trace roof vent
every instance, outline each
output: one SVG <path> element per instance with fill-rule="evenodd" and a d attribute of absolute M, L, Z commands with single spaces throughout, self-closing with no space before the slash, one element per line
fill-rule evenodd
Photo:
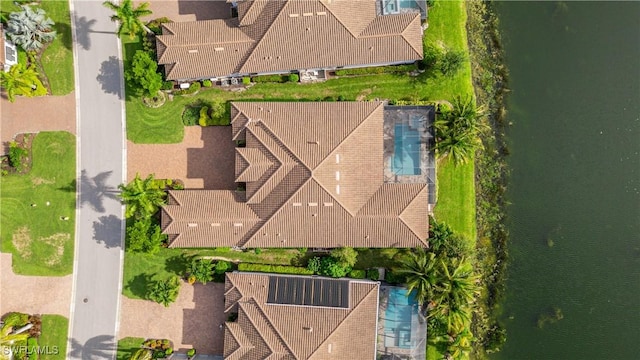
<path fill-rule="evenodd" d="M 317 12 L 316 15 L 321 16 L 325 16 L 326 14 L 326 12 L 322 11 L 324 12 Z"/>
<path fill-rule="evenodd" d="M 311 12 L 307 13 L 303 13 L 303 16 L 306 17 L 313 16 L 313 13 Z"/>
<path fill-rule="evenodd" d="M 340 172 L 338 171 L 335 172 L 336 180 L 339 181 L 340 179 Z"/>
<path fill-rule="evenodd" d="M 213 227 L 218 227 L 222 225 L 219 223 L 211 223 L 212 228 Z"/>
<path fill-rule="evenodd" d="M 196 223 L 188 223 L 188 227 L 196 227 L 199 225 Z"/>
<path fill-rule="evenodd" d="M 322 204 L 326 207 L 330 207 L 333 206 L 333 202 L 325 202 Z"/>
<path fill-rule="evenodd" d="M 295 13 L 295 14 L 293 13 L 288 15 L 290 16 L 289 17 L 293 18 L 295 17 L 299 17 L 299 14 Z"/>
<path fill-rule="evenodd" d="M 340 185 L 338 185 L 340 184 L 336 185 L 336 194 L 340 194 Z"/>
<path fill-rule="evenodd" d="M 241 227 L 244 225 L 241 223 L 234 223 L 233 226 L 236 227 Z"/>
<path fill-rule="evenodd" d="M 222 47 L 218 47 L 214 48 L 214 51 L 219 52 L 217 51 L 222 51 L 225 49 Z"/>
<path fill-rule="evenodd" d="M 293 206 L 297 207 L 302 206 L 302 203 L 293 203 Z"/>
<path fill-rule="evenodd" d="M 340 154 L 336 154 L 336 164 L 339 164 L 340 162 L 341 157 Z"/>
<path fill-rule="evenodd" d="M 303 327 L 303 330 L 310 332 L 314 331 L 313 330 L 313 328 L 311 327 Z"/>
<path fill-rule="evenodd" d="M 198 53 L 198 50 L 196 49 L 190 49 L 192 50 L 188 50 L 188 53 L 192 54 L 194 53 Z"/>
<path fill-rule="evenodd" d="M 318 203 L 314 202 L 310 202 L 309 204 L 308 202 L 308 206 L 313 207 L 318 206 Z"/>
<path fill-rule="evenodd" d="M 306 31 L 310 31 L 310 27 L 308 27 L 307 26 Z"/>
<path fill-rule="evenodd" d="M 315 145 L 319 145 L 319 141 L 315 140 L 309 140 L 311 141 L 307 141 L 307 144 Z"/>

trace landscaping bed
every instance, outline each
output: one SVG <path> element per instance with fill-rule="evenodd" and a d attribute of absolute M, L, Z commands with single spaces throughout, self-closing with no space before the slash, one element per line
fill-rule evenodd
<path fill-rule="evenodd" d="M 13 360 L 51 360 L 66 359 L 66 354 L 68 319 L 59 315 L 32 315 L 15 312 L 4 314 L 2 318 L 3 324 L 0 331 L 14 339 L 11 346 Z M 10 349 L 0 347 L 3 354 Z"/>

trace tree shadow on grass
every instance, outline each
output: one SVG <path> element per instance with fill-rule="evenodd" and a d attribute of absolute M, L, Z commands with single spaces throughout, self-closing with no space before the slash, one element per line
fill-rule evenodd
<path fill-rule="evenodd" d="M 134 295 L 143 299 L 146 299 L 147 290 L 149 285 L 152 281 L 151 275 L 147 274 L 139 274 L 134 277 L 125 284 L 125 289 L 129 291 Z"/>
<path fill-rule="evenodd" d="M 75 193 L 76 191 L 77 181 L 78 180 L 74 179 L 68 184 L 58 188 L 58 190 L 62 190 L 60 191 Z"/>
<path fill-rule="evenodd" d="M 107 61 L 102 62 L 99 72 L 96 79 L 101 85 L 102 90 L 107 94 L 112 94 L 116 95 L 121 100 L 123 96 L 122 91 L 122 80 L 120 69 L 120 60 L 114 56 L 110 56 Z"/>
<path fill-rule="evenodd" d="M 185 254 L 181 254 L 165 259 L 165 270 L 174 274 L 181 277 L 185 274 L 188 265 L 191 261 L 192 257 Z"/>
<path fill-rule="evenodd" d="M 73 38 L 71 32 L 71 28 L 69 24 L 59 22 L 53 26 L 57 34 L 56 36 L 60 39 L 64 47 L 69 50 L 72 50 Z"/>

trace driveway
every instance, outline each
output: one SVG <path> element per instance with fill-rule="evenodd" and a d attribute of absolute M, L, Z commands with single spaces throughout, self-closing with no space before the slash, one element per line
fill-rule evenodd
<path fill-rule="evenodd" d="M 224 332 L 219 326 L 226 320 L 224 314 L 224 284 L 219 283 L 197 284 L 193 286 L 183 281 L 177 301 L 168 307 L 146 300 L 136 300 L 121 296 L 121 318 L 119 338 L 130 337 L 153 338 L 161 339 L 165 338 L 173 341 L 176 350 L 195 348 L 199 354 L 212 354 L 219 355 L 223 354 Z"/>
<path fill-rule="evenodd" d="M 152 173 L 159 179 L 179 179 L 183 180 L 187 189 L 202 189 L 235 190 L 235 144 L 232 140 L 231 126 L 212 126 L 208 127 L 188 126 L 185 130 L 183 142 L 176 144 L 135 144 L 129 141 L 127 147 L 128 158 L 127 165 L 128 182 L 132 180 L 138 172 L 143 178 Z"/>
<path fill-rule="evenodd" d="M 11 103 L 3 97 L 0 100 L 0 107 L 2 110 L 0 116 L 0 139 L 2 146 L 0 153 L 4 154 L 8 152 L 8 142 L 12 140 L 17 134 L 24 133 L 33 133 L 41 131 L 56 131 L 61 130 L 76 134 L 75 94 L 73 93 L 63 96 L 49 96 L 29 98 L 17 95 L 15 103 Z"/>
<path fill-rule="evenodd" d="M 176 22 L 181 22 L 201 20 L 224 19 L 231 17 L 231 5 L 222 0 L 213 1 L 197 0 L 193 1 L 171 0 L 149 0 L 150 5 L 149 9 L 153 11 L 153 14 L 144 18 L 145 20 L 149 20 L 163 17 L 167 17 Z M 145 1 L 133 1 L 136 6 Z"/>
<path fill-rule="evenodd" d="M 72 275 L 60 277 L 26 276 L 13 274 L 12 265 L 12 254 L 8 253 L 0 253 L 0 314 L 4 314 L 8 312 L 17 311 L 32 314 L 56 314 L 64 316 L 68 318 L 70 305 L 72 281 Z"/>

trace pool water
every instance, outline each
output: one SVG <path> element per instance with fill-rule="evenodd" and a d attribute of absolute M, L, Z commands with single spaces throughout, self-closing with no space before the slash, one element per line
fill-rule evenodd
<path fill-rule="evenodd" d="M 417 303 L 413 294 L 407 295 L 407 289 L 390 289 L 389 293 L 387 306 L 385 312 L 385 333 L 390 337 L 395 333 L 396 342 L 396 346 L 402 348 L 412 348 L 411 337 L 411 331 L 412 315 Z"/>
<path fill-rule="evenodd" d="M 394 131 L 394 153 L 391 164 L 392 170 L 396 175 L 421 175 L 420 164 L 421 141 L 419 131 L 411 128 L 406 124 L 396 124 Z"/>

